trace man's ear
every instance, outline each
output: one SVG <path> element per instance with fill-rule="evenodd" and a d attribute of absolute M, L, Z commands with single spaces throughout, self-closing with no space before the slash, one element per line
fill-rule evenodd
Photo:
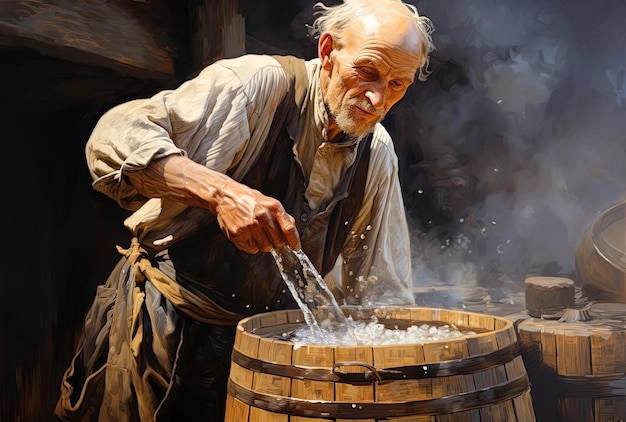
<path fill-rule="evenodd" d="M 330 55 L 333 50 L 334 46 L 332 35 L 328 33 L 324 33 L 320 35 L 318 43 L 318 53 L 322 68 L 328 71 L 332 70 L 332 63 Z"/>

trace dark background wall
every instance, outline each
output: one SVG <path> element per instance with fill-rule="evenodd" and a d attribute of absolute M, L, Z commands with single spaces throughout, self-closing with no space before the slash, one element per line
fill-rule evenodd
<path fill-rule="evenodd" d="M 626 197 L 626 50 L 626 5 L 616 0 L 554 0 L 510 1 L 422 0 L 413 3 L 435 22 L 433 72 L 427 83 L 416 84 L 386 120 L 399 152 L 401 179 L 413 235 L 415 286 L 443 285 L 480 286 L 515 292 L 526 274 L 575 276 L 574 251 L 594 215 Z M 15 1 L 0 5 L 0 105 L 3 132 L 1 173 L 4 219 L 0 303 L 0 421 L 50 421 L 61 375 L 71 359 L 82 320 L 95 292 L 118 258 L 114 245 L 127 245 L 129 236 L 120 224 L 125 215 L 109 200 L 93 192 L 84 159 L 84 145 L 97 118 L 110 107 L 128 99 L 152 95 L 160 89 L 174 87 L 208 63 L 244 46 L 225 47 L 226 26 L 245 17 L 245 51 L 255 53 L 286 53 L 310 58 L 316 55 L 315 45 L 307 39 L 304 24 L 311 22 L 311 0 L 140 1 L 76 2 L 71 14 L 63 15 L 62 2 Z M 53 19 L 44 6 L 57 6 Z M 85 12 L 108 5 L 99 15 Z M 120 44 L 135 50 L 118 54 Z M 74 47 L 79 39 L 92 41 L 80 47 Z"/>
<path fill-rule="evenodd" d="M 96 285 L 103 283 L 117 260 L 115 244 L 127 245 L 129 238 L 121 223 L 125 215 L 114 203 L 93 191 L 84 156 L 85 143 L 98 117 L 110 107 L 128 99 L 150 96 L 161 89 L 174 87 L 199 65 L 191 54 L 195 42 L 206 35 L 198 35 L 197 15 L 202 5 L 182 2 L 88 2 L 25 2 L 3 2 L 0 6 L 0 104 L 4 151 L 0 170 L 3 182 L 4 245 L 1 256 L 0 297 L 0 421 L 49 421 L 57 398 L 61 376 L 70 361 L 86 311 L 94 296 Z M 206 51 L 216 54 L 221 49 L 206 42 Z"/>

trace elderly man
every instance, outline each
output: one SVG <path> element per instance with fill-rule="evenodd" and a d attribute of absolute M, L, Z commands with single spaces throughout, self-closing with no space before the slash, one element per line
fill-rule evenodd
<path fill-rule="evenodd" d="M 337 283 L 332 288 L 340 303 L 370 306 L 385 304 L 408 305 L 413 304 L 409 238 L 397 172 L 397 159 L 390 136 L 379 122 L 417 78 L 424 79 L 432 46 L 432 24 L 413 7 L 398 0 L 348 0 L 332 8 L 316 3 L 317 17 L 311 29 L 318 40 L 319 58 L 308 61 L 292 57 L 250 55 L 216 62 L 175 90 L 160 92 L 151 98 L 131 101 L 109 110 L 98 123 L 86 147 L 87 162 L 94 180 L 94 189 L 112 198 L 122 207 L 135 212 L 125 223 L 134 236 L 130 249 L 119 249 L 123 256 L 104 286 L 100 287 L 85 322 L 83 340 L 63 380 L 55 415 L 63 420 L 222 420 L 235 326 L 243 316 L 296 306 L 268 250 L 285 246 L 305 252 L 323 276 L 339 265 Z"/>

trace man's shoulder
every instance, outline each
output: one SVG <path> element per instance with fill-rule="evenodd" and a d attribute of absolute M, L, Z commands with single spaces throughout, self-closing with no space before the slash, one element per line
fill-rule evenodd
<path fill-rule="evenodd" d="M 319 59 L 306 59 L 291 55 L 248 54 L 232 58 L 223 58 L 216 61 L 209 65 L 205 70 L 212 68 L 219 67 L 231 69 L 237 71 L 246 69 L 253 72 L 269 67 L 280 67 L 284 68 L 290 64 L 299 65 L 300 63 L 304 66 L 314 68 L 319 65 Z"/>
<path fill-rule="evenodd" d="M 213 68 L 218 67 L 230 69 L 237 73 L 254 73 L 261 69 L 280 66 L 280 63 L 271 55 L 248 54 L 232 58 L 222 58 L 209 65 L 208 68 Z"/>
<path fill-rule="evenodd" d="M 242 85 L 264 73 L 273 74 L 273 78 L 281 78 L 284 73 L 278 61 L 269 55 L 256 55 L 250 54 L 240 56 L 233 58 L 223 58 L 213 62 L 204 68 L 197 76 L 198 80 L 214 81 L 212 82 L 223 81 L 232 81 L 239 80 Z"/>

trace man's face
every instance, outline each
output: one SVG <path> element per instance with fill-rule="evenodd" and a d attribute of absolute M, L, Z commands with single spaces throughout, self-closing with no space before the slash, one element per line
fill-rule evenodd
<path fill-rule="evenodd" d="M 400 100 L 414 80 L 420 58 L 417 52 L 418 39 L 415 29 L 411 27 L 406 20 L 394 14 L 380 17 L 369 16 L 360 19 L 344 30 L 341 48 L 335 47 L 330 54 L 331 69 L 326 82 L 322 84 L 327 109 L 338 127 L 349 135 L 360 138 L 373 130 L 375 124 L 381 121 L 392 106 Z"/>

